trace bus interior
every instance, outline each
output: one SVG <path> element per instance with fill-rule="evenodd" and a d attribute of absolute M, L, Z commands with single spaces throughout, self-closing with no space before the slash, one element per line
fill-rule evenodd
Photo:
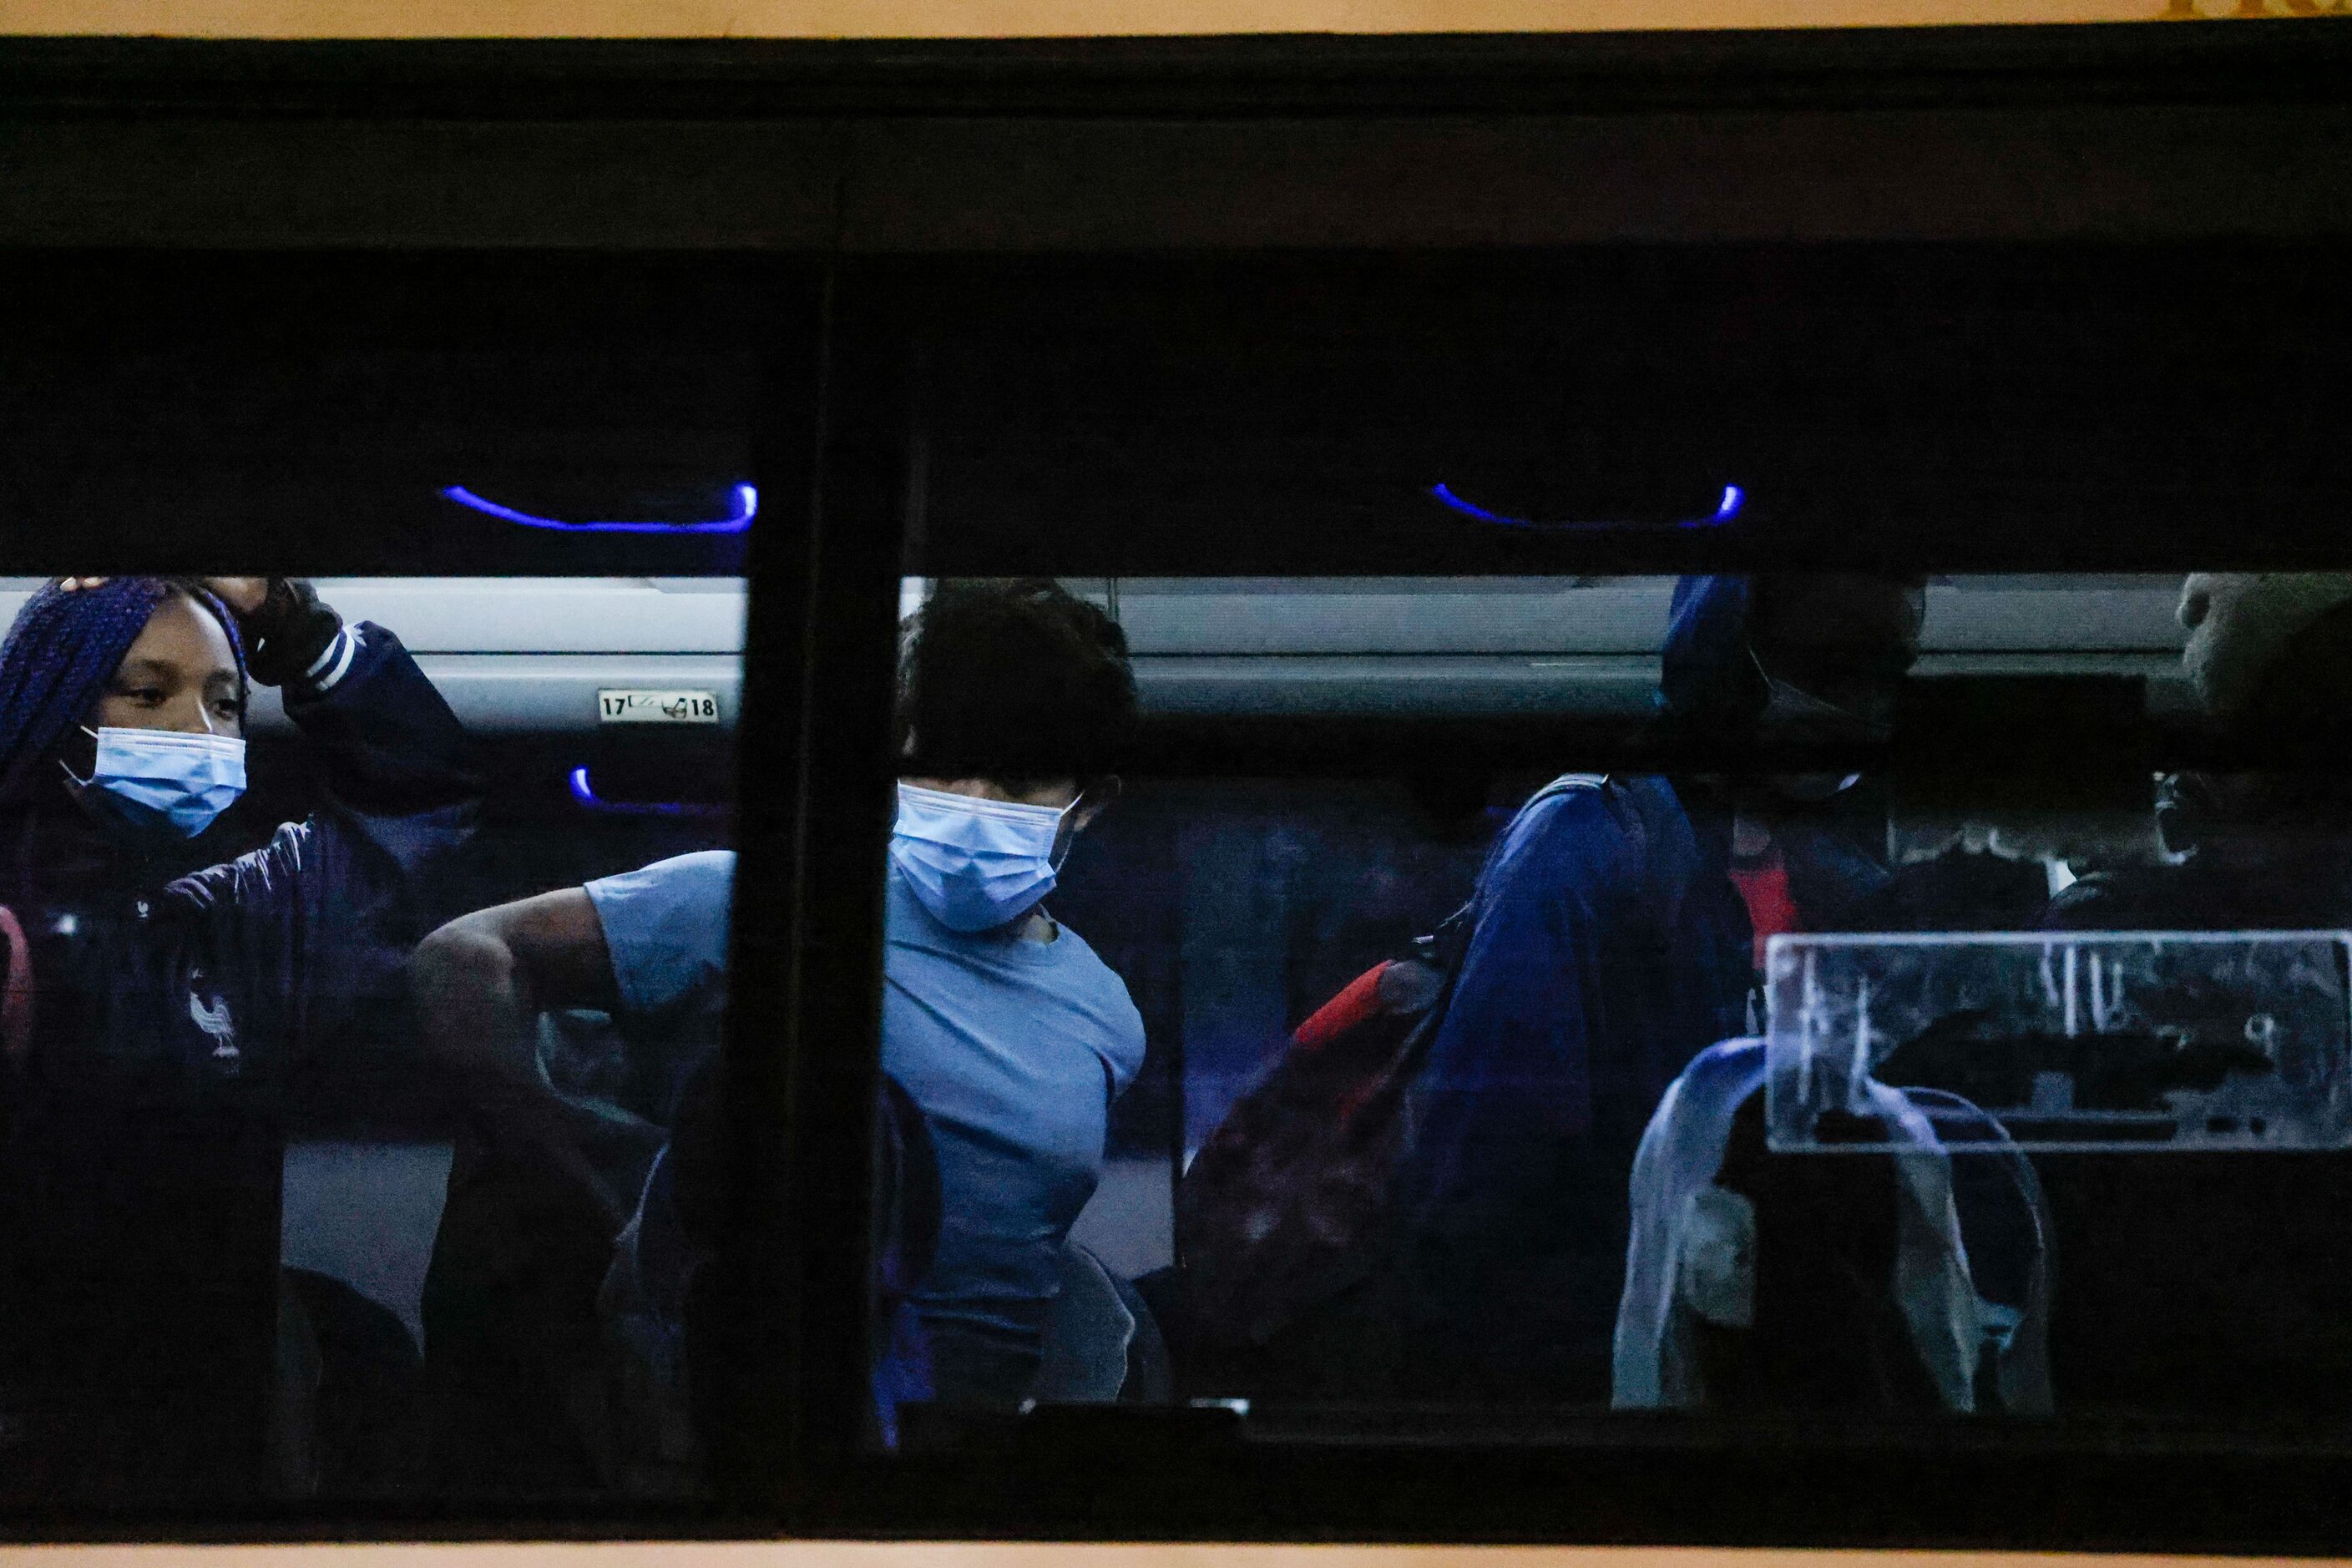
<path fill-rule="evenodd" d="M 635 111 L 578 106 L 603 65 L 537 65 L 487 138 L 573 112 L 599 136 L 700 136 L 678 87 L 718 71 L 713 125 L 791 123 L 795 170 L 841 205 L 803 234 L 769 205 L 648 247 L 552 153 L 497 245 L 451 239 L 441 197 L 375 220 L 319 195 L 251 205 L 300 233 L 240 245 L 200 191 L 166 247 L 24 209 L 0 315 L 0 1022 L 2 1223 L 25 1240 L 1 1272 L 0 1444 L 0 1501 L 48 1531 L 460 1527 L 617 1531 L 2341 1546 L 2333 1485 L 2352 1463 L 2352 752 L 2347 170 L 2342 84 L 2286 52 L 2065 54 L 1916 38 L 1817 73 L 1777 35 L 1750 58 L 1639 53 L 1510 68 L 1468 46 L 1423 69 L 1202 45 L 1122 108 L 1127 56 L 856 56 L 846 67 L 664 61 Z M 255 76 L 288 121 L 393 93 L 360 140 L 470 98 L 462 58 L 416 56 L 406 78 Z M 175 627 L 217 666 L 205 712 L 169 721 L 138 650 Z M 215 111 L 169 60 L 110 82 L 139 128 Z M 757 139 L 656 187 L 683 203 L 775 174 Z M 100 135 L 55 60 L 26 54 L 55 123 Z M 1231 177 L 1133 194 L 1156 158 Z M 972 119 L 908 103 L 952 78 Z M 2000 147 L 2061 147 L 2022 175 Z"/>

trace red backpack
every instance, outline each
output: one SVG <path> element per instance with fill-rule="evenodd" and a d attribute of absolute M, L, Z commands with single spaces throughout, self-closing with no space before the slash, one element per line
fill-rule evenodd
<path fill-rule="evenodd" d="M 1257 1346 L 1376 1270 L 1389 1233 L 1391 1177 L 1406 1136 L 1405 1101 L 1440 1023 L 1474 925 L 1475 896 L 1403 957 L 1384 962 L 1359 976 L 1300 1025 L 1268 1073 L 1241 1097 L 1195 1154 L 1177 1188 L 1176 1246 L 1185 1275 L 1192 1331 L 1205 1343 L 1233 1348 Z M 1602 787 L 1602 774 L 1563 774 L 1532 796 L 1520 811 L 1559 794 Z"/>

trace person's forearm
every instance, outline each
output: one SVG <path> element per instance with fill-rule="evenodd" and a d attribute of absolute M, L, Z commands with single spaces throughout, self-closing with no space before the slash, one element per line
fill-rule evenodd
<path fill-rule="evenodd" d="M 411 965 L 412 984 L 427 1052 L 442 1064 L 471 1077 L 537 1080 L 535 1025 L 538 1009 L 525 974 L 509 947 L 496 936 L 473 930 L 469 920 L 459 920 L 433 933 L 418 946 Z"/>
<path fill-rule="evenodd" d="M 496 1141 L 526 1156 L 546 1159 L 589 1187 L 618 1221 L 619 1203 L 582 1150 L 567 1107 L 539 1068 L 537 1052 L 538 1002 L 527 973 L 507 943 L 461 920 L 436 932 L 420 946 L 412 965 L 412 983 L 426 1055 L 447 1075 L 468 1111 Z"/>

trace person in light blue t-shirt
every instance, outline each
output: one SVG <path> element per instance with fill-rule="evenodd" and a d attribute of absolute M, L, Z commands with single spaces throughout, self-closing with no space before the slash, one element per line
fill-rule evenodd
<path fill-rule="evenodd" d="M 905 627 L 896 716 L 902 756 L 922 774 L 901 782 L 887 867 L 883 1072 L 920 1111 L 919 1137 L 936 1158 L 940 1210 L 935 1257 L 911 1292 L 926 1344 L 927 1377 L 886 1366 L 884 1380 L 958 1404 L 1016 1405 L 1035 1377 L 1068 1231 L 1100 1178 L 1111 1103 L 1139 1074 L 1146 1049 L 1141 1020 L 1120 978 L 1045 907 L 1069 842 L 1118 787 L 1101 767 L 1136 716 L 1136 691 L 1117 624 L 1048 582 L 946 584 Z M 544 1005 L 610 1005 L 644 1040 L 648 1023 L 707 1043 L 723 1009 L 732 853 L 710 850 L 466 917 L 431 938 L 417 955 L 418 994 L 439 996 L 440 1026 L 490 1040 Z M 677 1161 L 666 1151 L 641 1196 L 614 1273 L 625 1295 L 655 1310 L 677 1293 L 654 1261 Z M 682 1080 L 709 1045 L 671 1054 Z M 877 1388 L 887 1436 L 891 1392 Z"/>
<path fill-rule="evenodd" d="M 1115 621 L 1047 581 L 945 584 L 903 627 L 895 721 L 898 752 L 906 762 L 888 857 L 882 1066 L 923 1108 L 938 1153 L 944 1205 L 937 1260 L 912 1297 L 929 1342 L 938 1395 L 948 1403 L 1012 1405 L 1027 1395 L 1040 1363 L 1045 1322 L 1059 1289 L 1062 1247 L 1101 1174 L 1110 1104 L 1139 1073 L 1146 1047 L 1141 1021 L 1122 981 L 1045 907 L 1071 839 L 1117 792 L 1106 764 L 1135 721 L 1138 702 L 1123 636 Z"/>
<path fill-rule="evenodd" d="M 938 1262 L 913 1297 L 929 1336 L 942 1398 L 992 1402 L 1019 1400 L 1036 1371 L 1045 1318 L 1058 1287 L 1061 1246 L 1101 1175 L 1110 1103 L 1140 1071 L 1146 1046 L 1141 1020 L 1123 983 L 1077 934 L 1036 910 L 1002 927 L 968 932 L 945 922 L 900 864 L 907 805 L 919 786 L 902 786 L 901 833 L 895 837 L 887 900 L 882 1065 L 923 1107 L 938 1150 L 945 1202 Z"/>
<path fill-rule="evenodd" d="M 979 932 L 960 930 L 936 916 L 893 856 L 887 900 L 882 1068 L 921 1109 L 939 1163 L 945 1213 L 935 1262 L 914 1293 L 940 1397 L 967 1402 L 1017 1402 L 1035 1372 L 1045 1316 L 1057 1289 L 1060 1247 L 1100 1176 L 1110 1102 L 1138 1075 L 1145 1050 L 1142 1024 L 1122 982 L 1079 936 L 1037 910 Z M 723 1003 L 725 946 L 733 855 L 705 851 L 587 885 L 583 891 L 603 930 L 621 1005 L 630 1014 L 693 1028 L 714 1019 Z"/>

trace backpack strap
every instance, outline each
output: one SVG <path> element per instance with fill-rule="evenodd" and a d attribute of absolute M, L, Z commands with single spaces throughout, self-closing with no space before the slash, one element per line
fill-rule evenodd
<path fill-rule="evenodd" d="M 1611 775 L 1598 773 L 1569 773 L 1558 776 L 1531 795 L 1518 808 L 1514 816 L 1514 824 L 1541 804 L 1552 799 L 1584 791 L 1603 791 L 1611 782 Z M 1482 867 L 1478 882 L 1482 887 L 1494 853 L 1490 849 L 1487 867 Z"/>
<path fill-rule="evenodd" d="M 1651 812 L 1655 806 L 1652 797 L 1638 790 L 1620 790 L 1618 796 L 1624 804 L 1623 823 L 1632 844 L 1633 859 L 1647 893 L 1650 909 L 1659 914 L 1661 932 L 1673 929 L 1678 918 L 1679 893 L 1664 876 L 1665 868 L 1653 852 Z M 1606 789 L 1613 780 L 1609 774 L 1570 773 L 1555 780 L 1528 803 L 1580 788 Z"/>
<path fill-rule="evenodd" d="M 1571 772 L 1558 776 L 1537 792 L 1522 805 L 1521 810 L 1540 801 L 1580 789 L 1598 789 L 1607 783 L 1611 775 L 1604 773 L 1590 773 Z"/>
<path fill-rule="evenodd" d="M 1495 850 L 1489 850 L 1487 865 L 1482 867 L 1471 897 L 1428 935 L 1414 940 L 1413 957 L 1437 971 L 1443 984 L 1430 1009 L 1430 1026 L 1442 1016 L 1475 924 L 1481 893 Z M 1584 790 L 1601 790 L 1609 783 L 1609 774 L 1591 773 L 1568 773 L 1554 778 L 1528 797 L 1515 813 L 1515 820 L 1546 800 Z M 1636 838 L 1643 835 L 1636 813 Z"/>
<path fill-rule="evenodd" d="M 1440 972 L 1449 991 L 1454 972 L 1458 968 L 1475 922 L 1480 894 L 1494 852 L 1490 848 L 1487 866 L 1482 867 L 1472 895 L 1431 933 L 1414 940 L 1412 956 Z M 1550 798 L 1585 789 L 1601 789 L 1608 783 L 1608 774 L 1573 772 L 1559 775 L 1531 795 L 1517 809 L 1515 818 Z M 1435 1011 L 1442 1011 L 1444 996 L 1442 993 Z"/>

